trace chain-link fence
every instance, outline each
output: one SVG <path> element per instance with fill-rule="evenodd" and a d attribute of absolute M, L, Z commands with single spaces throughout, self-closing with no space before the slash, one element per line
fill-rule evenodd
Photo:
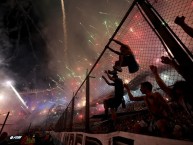
<path fill-rule="evenodd" d="M 117 32 L 114 38 L 129 46 L 133 52 L 138 63 L 140 67 L 136 73 L 129 73 L 128 67 L 124 67 L 122 72 L 118 74 L 121 79 L 126 83 L 129 83 L 132 93 L 136 96 L 141 94 L 138 86 L 144 81 L 148 81 L 152 83 L 155 90 L 161 91 L 158 86 L 150 70 L 149 65 L 154 65 L 158 67 L 159 74 L 165 83 L 169 86 L 173 85 L 177 80 L 185 80 L 181 75 L 179 75 L 175 69 L 168 65 L 162 64 L 160 60 L 161 56 L 170 56 L 167 51 L 165 44 L 161 38 L 160 40 L 160 36 L 155 33 L 155 28 L 150 25 L 145 16 L 144 18 L 145 13 L 141 10 L 139 5 L 134 5 L 126 19 L 123 23 L 120 28 Z M 90 114 L 89 118 L 95 115 L 104 113 L 103 100 L 113 95 L 113 90 L 114 88 L 106 84 L 104 80 L 100 76 L 105 75 L 104 70 L 112 70 L 115 61 L 118 60 L 118 55 L 115 54 L 107 49 L 105 49 L 104 53 L 102 52 L 101 56 L 96 64 L 90 72 L 89 76 L 90 88 L 89 86 L 90 96 L 89 94 L 90 102 Z M 193 43 L 192 38 L 185 33 L 178 25 L 174 23 L 176 16 L 185 16 L 185 22 L 191 26 L 193 18 L 193 4 L 192 0 L 183 0 L 185 1 L 177 0 L 176 1 L 170 0 L 150 0 L 150 3 L 155 9 L 165 22 L 163 25 L 167 24 L 191 52 L 193 51 Z M 66 120 L 66 128 L 63 128 L 63 130 L 68 130 L 70 123 L 72 126 L 72 130 L 85 130 L 85 114 L 86 92 L 85 81 L 75 95 L 74 108 L 72 106 L 72 100 L 67 109 Z M 116 44 L 113 41 L 109 43 L 109 47 L 115 50 L 119 50 L 120 45 Z M 61 119 L 66 117 L 61 116 L 60 120 L 58 122 L 60 125 L 56 126 L 56 130 L 60 128 L 62 122 Z M 124 97 L 128 105 L 130 101 L 126 93 Z M 124 111 L 128 112 L 129 104 Z M 73 114 L 73 120 L 69 117 Z"/>

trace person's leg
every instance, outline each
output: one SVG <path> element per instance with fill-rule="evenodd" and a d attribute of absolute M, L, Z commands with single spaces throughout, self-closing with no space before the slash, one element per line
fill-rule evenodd
<path fill-rule="evenodd" d="M 115 62 L 115 66 L 114 64 L 113 69 L 117 71 L 122 72 L 122 68 L 120 67 L 124 67 L 128 66 L 129 67 L 129 71 L 130 73 L 134 73 L 138 71 L 139 70 L 139 66 L 136 60 L 134 55 L 132 54 L 128 55 L 119 55 L 119 60 Z"/>
<path fill-rule="evenodd" d="M 122 60 L 120 65 L 121 67 L 125 67 L 129 65 L 129 56 L 122 56 Z"/>
<path fill-rule="evenodd" d="M 119 64 L 120 62 L 119 66 L 121 67 L 124 59 L 123 55 L 120 55 L 119 58 Z"/>
<path fill-rule="evenodd" d="M 139 70 L 139 66 L 134 56 L 135 55 L 129 55 L 131 56 L 127 56 L 126 55 L 125 60 L 124 62 L 127 67 L 128 65 L 129 71 L 130 73 L 134 73 L 138 71 Z"/>
<path fill-rule="evenodd" d="M 123 60 L 123 56 L 119 56 L 119 60 L 115 62 L 115 66 L 114 64 L 113 69 L 117 71 L 122 72 L 121 65 Z"/>
<path fill-rule="evenodd" d="M 120 66 L 120 61 L 118 59 L 116 62 L 115 60 L 115 65 L 113 66 Z"/>

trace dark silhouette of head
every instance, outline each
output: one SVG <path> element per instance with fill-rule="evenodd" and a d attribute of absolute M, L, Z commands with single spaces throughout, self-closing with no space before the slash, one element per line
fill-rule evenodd
<path fill-rule="evenodd" d="M 172 97 L 174 98 L 171 98 L 175 101 L 176 101 L 181 97 L 183 97 L 186 103 L 187 102 L 192 103 L 192 98 L 191 96 L 193 87 L 187 82 L 185 81 L 178 81 L 174 83 L 172 90 Z"/>
<path fill-rule="evenodd" d="M 143 94 L 146 94 L 147 92 L 151 92 L 153 87 L 151 83 L 147 81 L 148 82 L 145 82 L 141 83 L 141 88 L 140 89 Z"/>
<path fill-rule="evenodd" d="M 7 138 L 8 134 L 7 132 L 3 132 L 0 136 L 0 141 L 1 141 Z"/>

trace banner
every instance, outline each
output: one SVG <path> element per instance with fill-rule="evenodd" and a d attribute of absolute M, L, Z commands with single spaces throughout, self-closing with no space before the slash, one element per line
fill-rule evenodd
<path fill-rule="evenodd" d="M 193 142 L 186 141 L 180 140 L 175 140 L 171 139 L 163 138 L 156 137 L 143 135 L 130 133 L 126 132 L 115 132 L 107 134 L 91 134 L 80 132 L 52 132 L 54 131 L 50 132 L 54 140 L 54 143 L 57 145 L 151 145 L 192 145 L 193 143 Z"/>

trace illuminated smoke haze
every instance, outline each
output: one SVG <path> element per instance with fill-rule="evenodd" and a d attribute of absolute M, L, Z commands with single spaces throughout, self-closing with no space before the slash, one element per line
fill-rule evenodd
<path fill-rule="evenodd" d="M 17 128 L 27 128 L 29 124 L 35 125 L 44 121 L 48 118 L 49 111 L 64 109 L 65 105 L 69 102 L 72 96 L 84 79 L 86 74 L 86 70 L 91 68 L 104 46 L 115 29 L 118 24 L 111 24 L 109 17 L 116 17 L 116 12 L 112 12 L 112 7 L 123 7 L 127 1 L 123 1 L 118 5 L 114 2 L 104 1 L 100 3 L 93 1 L 64 1 L 64 6 L 61 5 L 61 1 L 41 0 L 43 1 L 34 0 L 32 3 L 30 0 L 24 1 L 20 0 L 16 3 L 12 0 L 2 1 L 0 5 L 1 9 L 0 20 L 0 48 L 1 86 L 1 108 L 1 122 L 3 122 L 6 113 L 9 111 L 11 112 L 7 123 L 11 124 L 10 126 L 6 125 L 5 129 L 9 129 L 16 133 L 21 130 Z M 30 109 L 25 108 L 16 96 L 11 88 L 2 83 L 8 80 L 12 80 L 14 82 L 14 86 L 18 91 Z M 37 90 L 31 93 L 24 93 L 26 92 L 30 92 L 30 90 Z M 22 123 L 22 125 L 18 124 L 20 119 Z M 107 24 L 111 25 L 111 28 L 108 28 Z"/>
<path fill-rule="evenodd" d="M 49 117 L 49 113 L 55 114 L 55 121 L 60 116 L 62 111 L 67 105 L 85 77 L 87 69 L 89 70 L 93 65 L 116 29 L 133 0 L 64 0 L 64 7 L 61 0 L 17 0 L 18 4 L 14 3 L 14 0 L 7 0 L 0 3 L 0 75 L 1 83 L 0 102 L 1 102 L 0 115 L 1 123 L 5 117 L 5 115 L 9 110 L 11 113 L 8 123 L 15 125 L 6 126 L 6 128 L 12 130 L 13 133 L 17 133 L 21 128 L 27 128 L 31 122 L 33 127 L 47 121 Z M 147 77 L 146 72 L 148 68 L 145 64 L 149 64 L 150 60 L 153 64 L 160 65 L 159 59 L 161 55 L 165 55 L 161 44 L 158 39 L 156 44 L 145 39 L 148 39 L 147 34 L 153 34 L 150 32 L 144 32 L 143 28 L 148 26 L 135 10 L 130 17 L 133 21 L 123 28 L 128 28 L 127 35 L 115 37 L 126 43 L 130 44 L 142 69 L 138 73 L 128 77 L 128 70 L 124 69 L 121 77 L 128 82 L 133 78 L 141 73 L 142 79 L 152 78 L 151 76 Z M 98 63 L 93 73 L 95 79 L 91 79 L 91 101 L 103 95 L 108 95 L 113 89 L 106 85 L 101 78 L 103 74 L 104 69 L 111 69 L 113 64 L 117 57 L 108 51 L 104 55 L 102 61 Z M 20 94 L 30 109 L 26 109 L 16 97 L 13 91 L 8 87 L 3 85 L 5 80 L 13 80 L 14 86 Z M 84 106 L 85 85 L 77 95 L 77 97 L 75 109 Z M 145 54 L 148 59 L 143 60 L 138 56 L 143 55 L 145 49 L 139 45 L 147 46 L 149 50 L 159 49 L 160 50 Z M 168 78 L 167 72 L 163 72 L 163 77 Z M 169 19 L 169 23 L 173 23 L 174 17 Z M 114 43 L 112 47 L 119 48 Z M 164 5 L 167 1 L 161 1 Z M 167 82 L 170 84 L 174 82 Z"/>

